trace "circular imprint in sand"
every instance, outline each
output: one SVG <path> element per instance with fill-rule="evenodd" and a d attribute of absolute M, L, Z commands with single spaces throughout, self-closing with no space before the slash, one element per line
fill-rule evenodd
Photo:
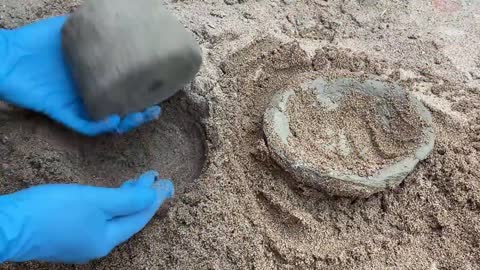
<path fill-rule="evenodd" d="M 425 159 L 432 151 L 435 138 L 431 115 L 427 108 L 418 100 L 404 91 L 400 86 L 390 83 L 373 80 L 361 81 L 347 78 L 332 80 L 319 79 L 305 83 L 297 89 L 281 91 L 275 95 L 269 108 L 265 114 L 264 129 L 268 145 L 274 158 L 283 168 L 292 173 L 299 182 L 337 196 L 366 197 L 385 189 L 397 186 L 412 172 L 419 161 Z"/>
<path fill-rule="evenodd" d="M 187 97 L 177 96 L 162 105 L 163 112 L 159 119 L 121 136 L 102 136 L 94 138 L 84 137 L 64 129 L 57 124 L 37 115 L 8 114 L 0 119 L 0 156 L 0 175 L 9 180 L 0 183 L 0 192 L 10 192 L 35 185 L 51 183 L 75 183 L 98 186 L 117 187 L 127 180 L 138 176 L 148 170 L 157 170 L 162 178 L 173 179 L 176 197 L 194 187 L 194 182 L 202 172 L 206 157 L 205 132 L 197 117 L 203 113 L 192 110 L 195 106 L 182 106 Z"/>

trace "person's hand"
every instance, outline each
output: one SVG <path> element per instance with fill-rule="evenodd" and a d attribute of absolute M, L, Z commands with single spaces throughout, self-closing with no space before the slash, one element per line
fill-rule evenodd
<path fill-rule="evenodd" d="M 164 201 L 173 196 L 173 182 L 162 180 L 156 180 L 158 174 L 152 171 L 144 174 L 137 179 L 125 182 L 120 188 L 104 188 L 75 185 L 47 185 L 34 187 L 15 193 L 0 197 L 0 262 L 17 262 L 34 261 L 81 264 L 106 256 L 118 245 L 124 242 L 142 229 L 151 219 Z"/>
<path fill-rule="evenodd" d="M 0 30 L 0 99 L 17 106 L 44 114 L 67 127 L 85 135 L 92 136 L 110 132 L 124 133 L 159 117 L 161 108 L 157 105 L 147 109 L 143 112 L 135 113 L 128 115 L 123 119 L 115 114 L 102 121 L 94 121 L 90 120 L 85 110 L 63 56 L 61 45 L 61 29 L 67 17 L 62 16 L 47 19 L 13 30 Z"/>

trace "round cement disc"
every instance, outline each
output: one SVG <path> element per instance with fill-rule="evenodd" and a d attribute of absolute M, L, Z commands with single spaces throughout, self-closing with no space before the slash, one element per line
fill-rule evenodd
<path fill-rule="evenodd" d="M 373 80 L 361 81 L 349 78 L 331 80 L 319 79 L 307 82 L 296 89 L 279 91 L 274 97 L 264 116 L 264 130 L 269 148 L 273 157 L 284 169 L 293 174 L 299 183 L 339 196 L 367 197 L 377 192 L 397 186 L 414 170 L 419 161 L 424 160 L 432 151 L 435 138 L 431 115 L 428 109 L 418 100 L 403 90 L 400 86 L 390 83 Z M 416 131 L 413 142 L 408 142 L 409 150 L 401 155 L 388 158 L 377 153 L 381 147 L 377 143 L 378 138 L 403 138 L 411 130 Z M 290 112 L 301 111 L 303 119 L 298 120 L 301 128 L 310 132 L 308 137 L 298 137 L 293 130 Z M 362 151 L 358 145 L 363 143 L 377 164 L 375 170 L 365 171 L 356 163 L 369 165 L 367 157 L 362 160 Z M 401 121 L 409 117 L 416 120 L 413 127 L 404 130 L 395 128 L 394 121 Z M 362 140 L 351 138 L 353 127 L 358 127 L 361 133 L 369 136 Z M 358 117 L 345 111 L 347 103 L 362 116 L 368 110 L 368 117 Z M 301 101 L 300 95 L 308 93 L 313 97 L 309 102 Z M 297 149 L 295 145 L 301 145 L 305 141 L 318 146 L 310 146 Z M 401 103 L 406 105 L 407 111 L 399 111 L 396 106 Z M 375 132 L 367 132 L 369 124 L 377 127 Z M 320 110 L 326 118 L 313 118 Z M 338 159 L 349 166 L 341 166 L 333 162 Z M 295 101 L 303 103 L 295 109 L 291 103 Z M 369 103 L 362 103 L 362 100 L 373 101 Z M 317 139 L 311 140 L 313 135 Z"/>

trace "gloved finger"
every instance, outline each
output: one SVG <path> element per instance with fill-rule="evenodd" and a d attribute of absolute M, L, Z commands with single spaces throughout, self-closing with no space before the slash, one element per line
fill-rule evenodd
<path fill-rule="evenodd" d="M 137 184 L 135 184 L 139 187 L 151 187 L 158 178 L 159 177 L 159 173 L 155 171 L 148 171 L 140 176 L 137 181 Z"/>
<path fill-rule="evenodd" d="M 161 114 L 162 111 L 160 106 L 153 106 L 148 108 L 142 113 L 144 116 L 145 121 L 148 122 L 158 119 Z"/>
<path fill-rule="evenodd" d="M 171 198 L 174 196 L 175 191 L 173 182 L 171 180 L 163 179 L 161 180 L 157 180 L 152 186 L 152 188 L 156 191 L 159 198 L 162 199 L 163 197 L 161 196 L 167 196 L 163 200 Z"/>
<path fill-rule="evenodd" d="M 159 175 L 158 172 L 154 171 L 148 171 L 140 176 L 138 179 L 132 179 L 127 181 L 123 183 L 121 187 L 123 188 L 140 187 L 151 187 L 153 184 L 157 179 Z"/>
<path fill-rule="evenodd" d="M 140 113 L 140 112 L 127 115 L 121 122 L 116 131 L 120 134 L 125 133 L 134 129 L 148 122 L 158 119 L 161 113 L 161 109 L 160 106 L 153 106 L 148 108 L 144 111 Z"/>
<path fill-rule="evenodd" d="M 36 48 L 46 45 L 52 44 L 52 42 L 59 42 L 60 33 L 63 26 L 68 16 L 57 16 L 38 21 L 21 27 L 14 30 L 15 32 L 15 40 L 20 44 L 25 47 L 33 46 Z"/>
<path fill-rule="evenodd" d="M 144 123 L 145 121 L 144 116 L 142 113 L 138 112 L 136 113 L 129 114 L 123 119 L 122 119 L 118 126 L 117 125 L 116 131 L 118 134 L 122 134 L 134 129 L 138 127 Z"/>
<path fill-rule="evenodd" d="M 53 117 L 51 117 L 68 127 L 84 135 L 89 136 L 95 136 L 113 131 L 119 125 L 120 121 L 120 117 L 116 115 L 111 116 L 106 119 L 99 121 L 92 121 L 86 120 L 74 114 L 69 112 L 65 112 Z"/>
<path fill-rule="evenodd" d="M 153 188 L 135 187 L 137 188 L 118 188 L 114 189 L 102 188 L 97 188 L 93 190 L 87 196 L 89 201 L 95 205 L 104 212 L 108 219 L 124 216 L 128 216 L 142 211 L 152 206 L 155 202 L 157 198 L 157 194 Z"/>
<path fill-rule="evenodd" d="M 110 244 L 114 247 L 126 241 L 144 228 L 155 214 L 166 199 L 173 197 L 174 189 L 172 181 L 157 181 L 154 186 L 157 193 L 157 198 L 154 204 L 147 209 L 143 211 L 130 216 L 119 217 L 109 221 L 107 226 L 107 238 Z"/>

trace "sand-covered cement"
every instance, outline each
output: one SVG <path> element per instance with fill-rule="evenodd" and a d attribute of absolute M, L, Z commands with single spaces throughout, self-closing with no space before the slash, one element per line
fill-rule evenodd
<path fill-rule="evenodd" d="M 358 196 L 365 197 L 388 188 L 394 188 L 404 180 L 415 168 L 419 161 L 424 160 L 432 151 L 435 138 L 431 113 L 425 106 L 398 85 L 373 79 L 363 80 L 359 78 L 340 78 L 333 80 L 318 79 L 304 82 L 293 90 L 281 90 L 273 97 L 271 105 L 266 111 L 264 119 L 264 128 L 267 144 L 280 165 L 294 174 L 298 181 L 319 190 L 340 196 Z"/>

